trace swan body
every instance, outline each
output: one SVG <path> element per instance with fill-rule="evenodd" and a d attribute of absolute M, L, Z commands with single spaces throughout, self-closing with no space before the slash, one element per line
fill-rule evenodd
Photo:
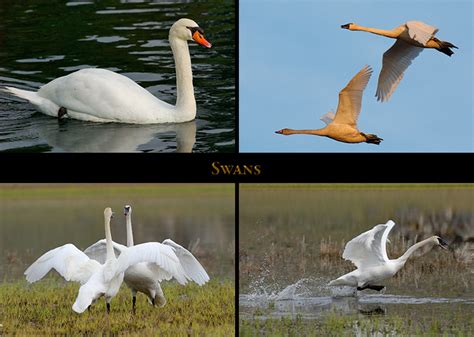
<path fill-rule="evenodd" d="M 329 283 L 330 286 L 351 286 L 355 287 L 359 290 L 369 289 L 380 290 L 385 287 L 377 285 L 380 282 L 393 276 L 402 268 L 410 256 L 418 249 L 426 245 L 439 246 L 445 249 L 447 248 L 446 242 L 437 236 L 433 236 L 410 247 L 402 256 L 397 259 L 389 259 L 386 250 L 386 244 L 389 233 L 395 224 L 391 219 L 385 224 L 380 224 L 368 231 L 361 234 L 347 243 L 342 257 L 354 263 L 357 269 L 334 280 Z"/>
<path fill-rule="evenodd" d="M 361 110 L 363 91 L 366 87 L 372 73 L 372 69 L 367 65 L 355 75 L 347 85 L 339 94 L 339 102 L 336 114 L 329 112 L 322 116 L 320 119 L 328 125 L 324 128 L 315 130 L 295 130 L 286 128 L 275 132 L 282 135 L 302 134 L 308 134 L 312 135 L 325 136 L 341 142 L 350 143 L 360 143 L 365 142 L 379 145 L 382 140 L 384 140 L 373 134 L 366 134 L 359 131 L 357 127 L 357 120 Z"/>
<path fill-rule="evenodd" d="M 127 285 L 132 291 L 132 308 L 135 309 L 136 295 L 138 291 L 146 295 L 150 304 L 164 306 L 166 302 L 160 283 L 161 280 L 168 280 L 171 278 L 163 269 L 156 265 L 149 263 L 138 263 L 129 267 L 125 272 L 124 280 Z M 153 243 L 156 245 L 168 249 L 172 249 L 178 258 L 181 265 L 186 274 L 185 275 L 187 280 L 195 281 L 198 285 L 202 285 L 209 281 L 209 277 L 205 270 L 195 257 L 187 250 L 183 247 L 169 239 L 165 239 L 162 243 Z M 127 247 L 123 245 L 113 242 L 114 249 L 116 255 L 120 255 L 131 247 L 134 247 L 131 217 L 132 209 L 130 205 L 124 206 L 124 214 L 126 218 L 127 238 Z M 106 240 L 100 240 L 86 249 L 84 253 L 91 258 L 99 261 L 103 261 L 106 255 Z"/>
<path fill-rule="evenodd" d="M 187 281 L 183 268 L 172 248 L 164 249 L 153 243 L 142 244 L 132 247 L 117 258 L 114 253 L 110 228 L 110 221 L 113 211 L 107 207 L 104 212 L 106 251 L 106 257 L 104 262 L 100 263 L 90 258 L 72 244 L 67 244 L 47 252 L 35 261 L 25 272 L 27 281 L 33 283 L 44 277 L 51 269 L 55 269 L 58 273 L 68 281 L 75 281 L 81 284 L 76 300 L 71 308 L 76 312 L 82 313 L 101 296 L 105 297 L 108 313 L 110 310 L 110 301 L 118 292 L 123 281 L 125 271 L 131 266 L 141 262 L 151 263 L 162 269 L 167 278 L 173 277 L 180 283 L 184 285 Z"/>
<path fill-rule="evenodd" d="M 341 28 L 356 31 L 364 31 L 398 40 L 383 55 L 383 65 L 379 76 L 376 94 L 377 100 L 384 102 L 388 100 L 395 90 L 402 78 L 405 71 L 412 62 L 421 52 L 425 48 L 430 48 L 435 49 L 449 56 L 453 54 L 452 48 L 458 48 L 451 43 L 439 40 L 435 36 L 439 29 L 419 21 L 409 21 L 404 24 L 391 30 L 385 30 L 360 26 L 354 23 L 342 25 Z"/>
<path fill-rule="evenodd" d="M 206 47 L 210 48 L 211 44 L 204 38 L 202 29 L 193 21 L 189 19 L 180 19 L 174 23 L 169 32 L 169 40 L 173 53 L 175 61 L 177 84 L 177 98 L 176 105 L 172 105 L 158 99 L 145 89 L 132 80 L 120 74 L 104 69 L 89 68 L 80 70 L 52 81 L 43 86 L 36 92 L 9 87 L 2 88 L 2 90 L 13 95 L 27 100 L 39 111 L 49 116 L 60 117 L 65 114 L 71 118 L 85 121 L 98 122 L 114 122 L 140 124 L 169 123 L 179 123 L 193 120 L 196 115 L 196 105 L 192 77 L 191 63 L 187 41 L 193 40 Z"/>

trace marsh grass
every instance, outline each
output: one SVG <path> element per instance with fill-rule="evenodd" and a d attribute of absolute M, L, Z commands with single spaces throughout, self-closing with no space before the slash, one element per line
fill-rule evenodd
<path fill-rule="evenodd" d="M 103 297 L 93 305 L 90 312 L 76 314 L 71 308 L 77 295 L 79 285 L 65 282 L 55 278 L 49 278 L 36 284 L 28 285 L 23 281 L 0 284 L 0 335 L 66 335 L 70 336 L 81 335 L 109 335 L 184 336 L 231 336 L 235 334 L 235 293 L 234 282 L 230 280 L 223 281 L 213 280 L 202 287 L 192 284 L 183 287 L 175 283 L 163 283 L 163 290 L 168 302 L 164 307 L 152 307 L 141 293 L 137 297 L 136 315 L 131 314 L 131 294 L 128 288 L 124 285 L 117 296 L 111 301 L 111 313 L 107 315 L 105 309 L 105 302 Z"/>
<path fill-rule="evenodd" d="M 410 317 L 409 310 L 404 313 L 397 313 L 393 315 L 387 316 L 342 315 L 335 312 L 330 312 L 319 320 L 310 320 L 297 316 L 293 318 L 284 317 L 277 319 L 260 319 L 256 316 L 253 320 L 239 319 L 239 335 L 243 337 L 264 335 L 269 336 L 303 336 L 307 337 L 314 336 L 457 336 L 462 337 L 472 336 L 474 324 L 474 316 L 468 311 L 454 310 L 441 316 L 430 312 L 423 316 Z"/>

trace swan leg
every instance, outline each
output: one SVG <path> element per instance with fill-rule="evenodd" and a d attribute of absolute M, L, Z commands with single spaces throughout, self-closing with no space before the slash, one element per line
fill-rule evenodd
<path fill-rule="evenodd" d="M 58 119 L 62 119 L 66 114 L 67 116 L 67 109 L 63 107 L 60 107 L 58 111 Z"/>
<path fill-rule="evenodd" d="M 136 301 L 136 297 L 137 291 L 133 289 L 132 290 L 132 313 L 135 314 Z"/>
<path fill-rule="evenodd" d="M 361 287 L 357 287 L 357 290 L 360 291 L 367 289 L 376 290 L 376 291 L 380 291 L 386 287 L 384 286 L 372 285 L 368 284 Z"/>
<path fill-rule="evenodd" d="M 91 305 L 89 305 L 87 309 L 88 311 L 89 313 L 90 311 Z"/>
<path fill-rule="evenodd" d="M 110 303 L 106 302 L 106 306 L 107 314 L 111 313 L 110 312 Z"/>

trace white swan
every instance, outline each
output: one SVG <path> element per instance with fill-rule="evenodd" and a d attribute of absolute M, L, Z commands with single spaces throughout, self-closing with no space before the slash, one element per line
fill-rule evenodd
<path fill-rule="evenodd" d="M 453 55 L 453 51 L 449 48 L 458 48 L 449 42 L 440 40 L 434 37 L 438 29 L 419 21 L 409 21 L 404 24 L 391 30 L 384 30 L 360 26 L 354 23 L 342 25 L 341 28 L 356 31 L 364 31 L 383 36 L 396 39 L 395 44 L 383 54 L 383 66 L 379 76 L 376 94 L 377 100 L 383 102 L 388 100 L 395 90 L 402 78 L 405 71 L 412 62 L 421 52 L 425 48 L 433 48 L 449 56 Z"/>
<path fill-rule="evenodd" d="M 339 93 L 339 101 L 336 114 L 331 111 L 322 116 L 321 120 L 327 124 L 325 128 L 313 130 L 295 130 L 286 128 L 276 131 L 276 133 L 285 135 L 302 134 L 325 136 L 338 141 L 348 143 L 370 143 L 379 145 L 382 140 L 377 135 L 360 132 L 357 127 L 357 121 L 360 114 L 363 92 L 371 78 L 372 70 L 368 65 L 361 69 Z"/>
<path fill-rule="evenodd" d="M 161 288 L 160 283 L 163 278 L 163 271 L 160 267 L 150 263 L 138 263 L 128 268 L 125 272 L 124 280 L 127 285 L 132 291 L 132 310 L 135 311 L 136 296 L 137 292 L 141 292 L 147 296 L 148 300 L 153 306 L 157 303 L 161 306 L 166 305 L 166 299 Z M 158 243 L 153 244 L 164 246 L 173 250 L 176 254 L 186 274 L 186 278 L 195 282 L 199 285 L 205 284 L 210 278 L 202 266 L 194 256 L 187 250 L 178 244 L 169 239 L 165 239 L 162 244 Z M 132 209 L 130 205 L 124 206 L 124 214 L 126 218 L 127 242 L 127 247 L 117 243 L 113 242 L 115 254 L 119 256 L 130 247 L 134 247 L 133 235 L 131 217 Z M 91 258 L 100 262 L 104 261 L 106 254 L 106 244 L 105 240 L 100 240 L 86 249 L 84 253 Z"/>
<path fill-rule="evenodd" d="M 81 284 L 76 300 L 72 307 L 75 312 L 82 313 L 95 301 L 102 296 L 105 296 L 107 312 L 110 312 L 110 301 L 118 292 L 123 281 L 125 269 L 140 262 L 150 262 L 164 271 L 158 276 L 162 279 L 168 279 L 174 277 L 181 285 L 186 283 L 186 274 L 172 248 L 154 243 L 147 243 L 128 248 L 117 259 L 114 254 L 110 227 L 110 221 L 113 211 L 108 207 L 104 211 L 106 245 L 106 258 L 103 264 L 91 259 L 72 244 L 68 244 L 49 251 L 36 260 L 24 273 L 28 282 L 33 283 L 44 277 L 51 269 L 55 269 L 58 273 L 68 281 L 75 281 Z"/>
<path fill-rule="evenodd" d="M 189 19 L 180 19 L 173 24 L 169 32 L 169 41 L 175 60 L 177 88 L 177 99 L 175 107 L 158 99 L 145 89 L 127 77 L 105 69 L 83 69 L 56 79 L 43 86 L 36 92 L 28 91 L 10 87 L 4 87 L 3 91 L 27 100 L 38 110 L 47 115 L 60 118 L 67 114 L 71 118 L 85 121 L 100 122 L 116 122 L 140 124 L 167 123 L 178 123 L 193 120 L 196 115 L 196 104 L 194 94 L 191 64 L 187 41 L 192 40 L 210 49 L 211 45 L 203 36 L 204 32 L 195 22 Z"/>
<path fill-rule="evenodd" d="M 342 257 L 354 263 L 357 269 L 334 280 L 329 283 L 330 286 L 350 286 L 357 287 L 357 290 L 371 289 L 379 291 L 385 288 L 377 283 L 391 277 L 397 273 L 404 265 L 410 256 L 418 249 L 426 245 L 437 245 L 447 250 L 447 243 L 438 236 L 433 236 L 415 244 L 408 249 L 401 257 L 393 260 L 389 259 L 386 250 L 386 245 L 388 234 L 395 224 L 391 219 L 385 224 L 380 224 L 354 238 L 346 244 Z"/>

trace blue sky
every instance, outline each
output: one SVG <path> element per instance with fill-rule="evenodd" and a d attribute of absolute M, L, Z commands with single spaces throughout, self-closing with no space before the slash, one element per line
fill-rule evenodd
<path fill-rule="evenodd" d="M 390 1 L 281 1 L 241 0 L 239 22 L 239 138 L 240 152 L 474 152 L 473 81 L 473 6 L 471 1 Z M 384 29 L 392 29 L 410 20 L 422 21 L 439 29 L 436 35 L 439 39 L 448 41 L 459 47 L 451 58 L 433 49 L 426 49 L 415 59 L 389 101 L 385 103 L 377 102 L 375 96 L 378 75 L 382 65 L 382 55 L 396 40 L 362 32 L 349 31 L 339 28 L 343 24 L 353 22 L 366 26 Z M 369 144 L 344 144 L 325 137 L 302 135 L 283 136 L 273 132 L 286 127 L 296 129 L 318 129 L 326 125 L 318 119 L 328 111 L 337 108 L 338 93 L 365 64 L 372 66 L 374 72 L 364 94 L 358 126 L 361 131 L 375 134 L 384 139 L 380 146 Z"/>

